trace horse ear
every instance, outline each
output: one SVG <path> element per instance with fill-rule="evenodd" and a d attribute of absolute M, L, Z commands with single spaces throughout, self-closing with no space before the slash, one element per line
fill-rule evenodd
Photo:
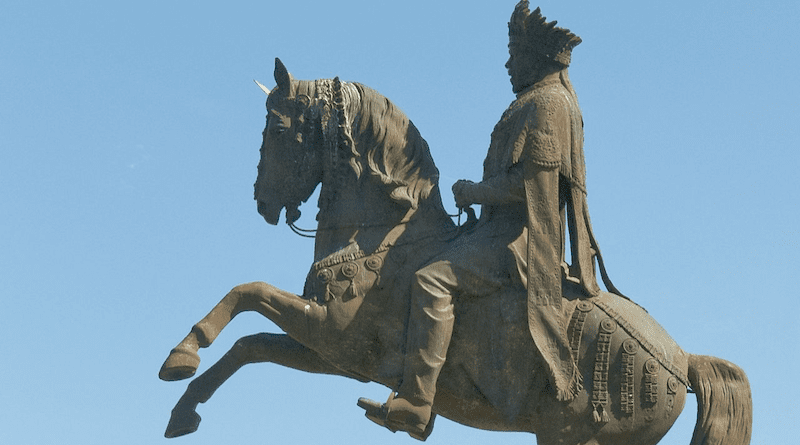
<path fill-rule="evenodd" d="M 274 75 L 276 83 L 279 89 L 286 92 L 287 95 L 291 91 L 291 87 L 292 77 L 284 65 L 279 58 L 275 58 L 275 66 Z"/>

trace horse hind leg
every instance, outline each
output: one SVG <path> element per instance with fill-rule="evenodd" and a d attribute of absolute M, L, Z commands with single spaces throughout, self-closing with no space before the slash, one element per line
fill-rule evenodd
<path fill-rule="evenodd" d="M 199 322 L 193 326 L 189 334 L 172 350 L 159 371 L 159 378 L 166 381 L 174 381 L 193 377 L 201 361 L 197 350 L 210 346 L 225 326 L 240 312 L 255 311 L 270 319 L 285 331 L 295 333 L 296 338 L 303 337 L 308 325 L 306 318 L 311 317 L 324 318 L 324 309 L 315 303 L 304 300 L 298 296 L 262 282 L 255 282 L 236 286 Z"/>
<path fill-rule="evenodd" d="M 240 338 L 223 357 L 189 384 L 187 389 L 174 408 L 164 437 L 171 438 L 195 432 L 199 425 L 201 418 L 196 412 L 197 404 L 207 402 L 218 388 L 230 377 L 243 366 L 247 364 L 269 362 L 312 373 L 325 374 L 355 377 L 337 369 L 323 359 L 316 353 L 284 334 L 272 334 L 263 333 Z"/>

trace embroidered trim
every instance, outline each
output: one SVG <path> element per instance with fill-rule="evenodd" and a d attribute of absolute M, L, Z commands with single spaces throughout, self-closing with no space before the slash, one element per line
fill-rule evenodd
<path fill-rule="evenodd" d="M 666 408 L 667 412 L 671 412 L 674 408 L 675 400 L 675 396 L 680 385 L 680 384 L 675 376 L 670 376 L 667 381 L 667 391 Z"/>
<path fill-rule="evenodd" d="M 313 270 L 318 271 L 324 268 L 334 266 L 346 262 L 350 261 L 354 261 L 365 257 L 366 255 L 362 249 L 358 251 L 353 253 L 341 254 L 335 254 L 319 261 L 313 264 L 312 267 Z"/>
<path fill-rule="evenodd" d="M 600 330 L 597 341 L 597 348 L 594 366 L 592 400 L 594 421 L 598 423 L 606 423 L 610 421 L 610 417 L 608 413 L 608 379 L 610 348 L 610 343 L 613 332 L 616 332 L 617 324 L 612 318 L 606 318 L 600 322 Z"/>
<path fill-rule="evenodd" d="M 592 301 L 595 305 L 612 318 L 634 339 L 644 348 L 644 350 L 654 357 L 657 362 L 666 369 L 687 387 L 691 386 L 686 375 L 675 365 L 667 361 L 663 354 L 658 352 L 657 348 L 644 338 L 644 336 L 607 304 L 601 301 Z"/>
<path fill-rule="evenodd" d="M 649 402 L 654 404 L 658 402 L 658 372 L 660 368 L 658 361 L 653 358 L 651 358 L 646 361 L 644 366 L 645 372 L 644 395 L 645 402 Z"/>
<path fill-rule="evenodd" d="M 622 345 L 623 350 L 622 359 L 622 370 L 620 394 L 620 400 L 622 412 L 629 415 L 633 415 L 635 410 L 634 396 L 635 390 L 635 356 L 638 351 L 639 347 L 638 343 L 633 338 L 627 338 Z"/>
<path fill-rule="evenodd" d="M 571 330 L 570 341 L 570 347 L 574 362 L 577 364 L 579 356 L 580 347 L 585 321 L 589 312 L 593 309 L 594 305 L 587 301 L 583 300 L 579 301 L 573 314 L 570 323 Z"/>
<path fill-rule="evenodd" d="M 534 164 L 543 168 L 552 169 L 554 169 L 561 166 L 561 161 L 540 161 L 533 159 L 530 162 Z"/>

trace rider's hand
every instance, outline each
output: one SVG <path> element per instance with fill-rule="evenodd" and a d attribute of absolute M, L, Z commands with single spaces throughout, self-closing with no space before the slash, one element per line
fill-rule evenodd
<path fill-rule="evenodd" d="M 455 202 L 457 208 L 465 208 L 475 203 L 473 196 L 472 189 L 476 183 L 468 180 L 458 180 L 452 187 L 452 191 L 454 196 Z"/>

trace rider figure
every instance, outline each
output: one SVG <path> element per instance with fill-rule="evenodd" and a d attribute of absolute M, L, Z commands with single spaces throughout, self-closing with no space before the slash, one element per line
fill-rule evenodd
<path fill-rule="evenodd" d="M 582 41 L 579 37 L 546 21 L 538 9 L 531 14 L 526 0 L 517 5 L 509 23 L 509 59 L 506 65 L 516 97 L 493 130 L 481 183 L 460 180 L 452 186 L 457 208 L 463 208 L 475 203 L 483 205 L 480 219 L 473 229 L 455 240 L 446 252 L 416 273 L 412 284 L 410 317 L 403 378 L 396 395 L 385 403 L 386 425 L 420 436 L 430 420 L 438 376 L 444 363 L 454 324 L 453 296 L 460 298 L 491 294 L 509 286 L 527 287 L 529 329 L 559 400 L 572 400 L 580 384 L 560 318 L 562 278 L 578 283 L 588 298 L 601 292 L 594 273 L 594 258 L 598 260 L 603 272 L 602 259 L 592 233 L 585 197 L 585 170 L 583 152 L 583 123 L 576 96 L 567 74 L 572 49 Z M 565 226 L 569 229 L 572 265 L 565 263 Z M 603 273 L 609 291 L 616 291 Z"/>

